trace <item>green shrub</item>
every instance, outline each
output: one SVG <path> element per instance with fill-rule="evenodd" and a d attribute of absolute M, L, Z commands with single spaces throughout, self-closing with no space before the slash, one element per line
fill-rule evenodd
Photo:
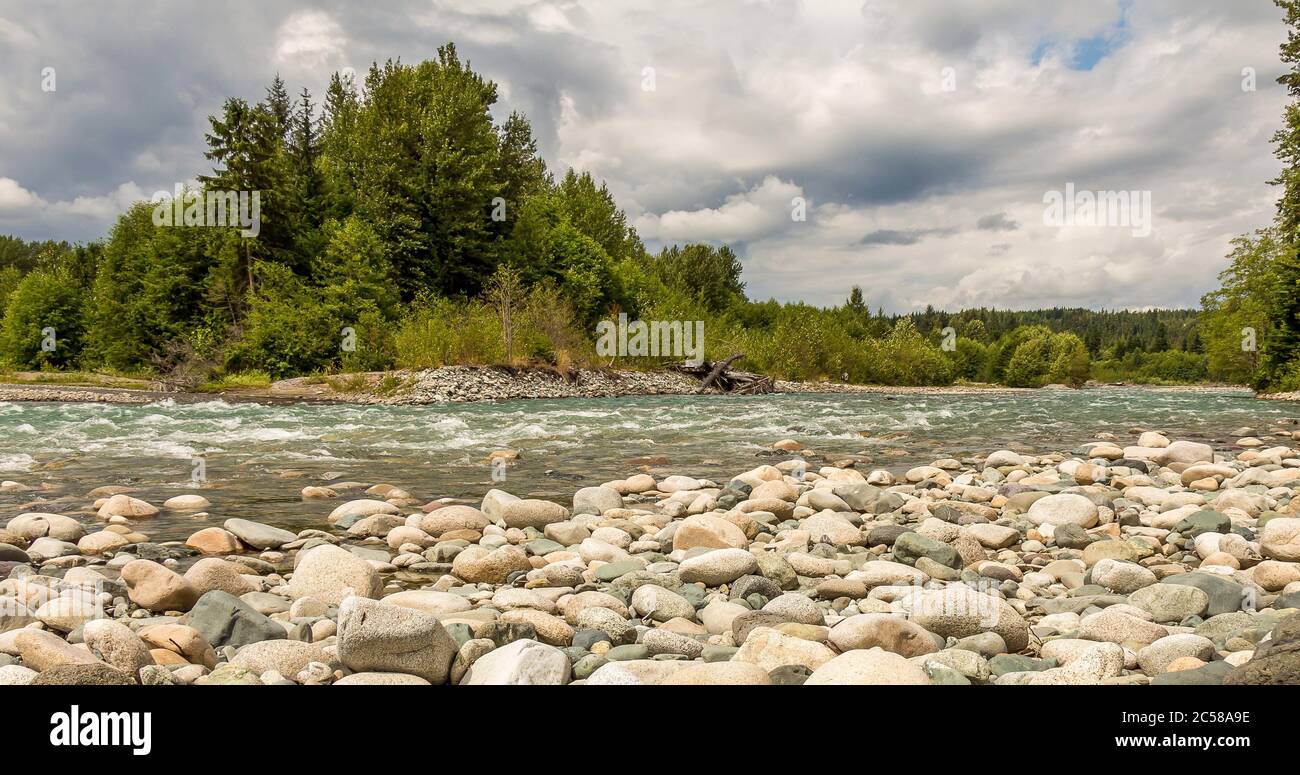
<path fill-rule="evenodd" d="M 500 319 L 487 305 L 477 301 L 457 301 L 436 296 L 425 296 L 413 303 L 398 327 L 394 337 L 396 363 L 400 368 L 413 369 L 435 368 L 448 365 L 465 364 L 487 365 L 501 362 L 504 357 Z"/>
<path fill-rule="evenodd" d="M 85 293 L 66 270 L 59 269 L 35 271 L 23 278 L 10 294 L 0 329 L 0 354 L 8 364 L 21 368 L 65 368 L 78 362 L 84 342 L 84 319 Z"/>

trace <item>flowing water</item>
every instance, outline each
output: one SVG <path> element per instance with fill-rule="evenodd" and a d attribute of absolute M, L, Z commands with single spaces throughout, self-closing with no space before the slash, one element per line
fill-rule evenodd
<path fill-rule="evenodd" d="M 200 459 L 206 476 L 199 491 L 213 503 L 206 516 L 164 514 L 142 527 L 154 540 L 182 539 L 195 530 L 236 515 L 297 529 L 320 526 L 337 501 L 303 501 L 300 488 L 336 479 L 395 484 L 419 498 L 457 497 L 477 500 L 490 487 L 566 501 L 577 488 L 648 470 L 656 474 L 679 473 L 720 480 L 772 458 L 766 451 L 774 441 L 792 436 L 822 455 L 867 455 L 874 466 L 897 471 L 940 458 L 1004 448 L 1043 452 L 1070 449 L 1106 430 L 1127 438 L 1130 427 L 1158 429 L 1179 437 L 1224 444 L 1240 426 L 1266 427 L 1300 411 L 1290 403 L 1258 401 L 1245 390 L 1189 391 L 1125 388 L 1014 394 L 783 394 L 751 397 L 673 396 L 392 407 L 321 404 L 269 405 L 215 401 L 187 404 L 0 403 L 0 477 L 47 490 L 0 494 L 0 522 L 27 509 L 73 513 L 89 504 L 85 493 L 99 485 L 132 485 L 155 506 L 173 495 L 196 491 L 193 474 Z M 517 449 L 522 457 L 505 471 L 506 481 L 494 483 L 486 455 L 499 448 Z"/>

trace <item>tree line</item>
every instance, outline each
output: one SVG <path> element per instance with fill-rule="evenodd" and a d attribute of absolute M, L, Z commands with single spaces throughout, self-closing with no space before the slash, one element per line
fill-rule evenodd
<path fill-rule="evenodd" d="M 1296 254 L 1300 241 L 1300 0 L 1274 0 L 1283 13 L 1288 35 L 1280 50 L 1280 58 L 1289 68 L 1278 79 L 1292 99 L 1284 109 L 1282 126 L 1273 134 L 1274 153 L 1282 163 L 1281 173 L 1269 183 L 1281 187 L 1272 225 L 1238 237 L 1232 243 L 1228 266 L 1219 276 L 1219 287 L 1202 297 L 1202 336 L 1211 368 L 1236 382 L 1245 383 L 1263 391 L 1300 391 L 1300 257 Z"/>
<path fill-rule="evenodd" d="M 529 121 L 519 113 L 493 118 L 498 91 L 447 44 L 429 62 L 373 64 L 360 83 L 335 73 L 320 103 L 304 88 L 294 98 L 278 75 L 258 102 L 227 98 L 205 135 L 210 170 L 198 176 L 199 192 L 260 191 L 260 224 L 255 237 L 242 236 L 237 226 L 198 228 L 159 224 L 153 202 L 138 202 L 121 215 L 106 238 L 84 245 L 0 238 L 0 358 L 12 369 L 80 369 L 156 375 L 190 387 L 241 376 L 259 379 L 466 363 L 637 368 L 661 365 L 644 359 L 602 358 L 594 350 L 595 323 L 622 313 L 646 319 L 705 321 L 707 357 L 744 352 L 746 368 L 786 379 L 824 379 L 891 384 L 945 384 L 962 380 L 1032 386 L 1058 382 L 1077 385 L 1090 378 L 1184 383 L 1237 376 L 1236 366 L 1208 352 L 1204 324 L 1194 311 L 974 310 L 873 315 L 856 286 L 841 305 L 830 307 L 747 299 L 739 259 L 728 246 L 687 243 L 649 252 L 604 184 L 574 169 L 555 176 L 540 157 Z"/>

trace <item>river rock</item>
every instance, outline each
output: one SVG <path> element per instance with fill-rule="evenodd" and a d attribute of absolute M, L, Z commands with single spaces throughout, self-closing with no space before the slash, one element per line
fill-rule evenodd
<path fill-rule="evenodd" d="M 662 628 L 654 628 L 644 634 L 641 645 L 645 647 L 651 656 L 663 654 L 680 655 L 693 659 L 702 656 L 704 645 L 699 640 Z"/>
<path fill-rule="evenodd" d="M 489 521 L 500 519 L 502 508 L 508 503 L 520 500 L 518 497 L 502 490 L 496 488 L 488 490 L 485 494 L 480 506 L 482 513 L 489 517 Z"/>
<path fill-rule="evenodd" d="M 109 530 L 104 530 L 87 534 L 77 541 L 77 548 L 81 554 L 89 556 L 100 555 L 115 552 L 130 544 L 131 540 L 123 534 Z"/>
<path fill-rule="evenodd" d="M 97 516 L 105 520 L 115 516 L 120 516 L 134 519 L 151 517 L 157 515 L 160 510 L 145 501 L 131 497 L 125 494 L 117 494 L 108 498 L 98 510 Z"/>
<path fill-rule="evenodd" d="M 1092 527 L 1097 524 L 1099 514 L 1097 506 L 1088 498 L 1072 493 L 1061 493 L 1040 498 L 1033 503 L 1026 514 L 1026 518 L 1035 525 L 1058 525 L 1070 523 L 1086 528 Z"/>
<path fill-rule="evenodd" d="M 695 607 L 682 596 L 672 591 L 653 584 L 644 584 L 636 589 L 631 596 L 631 608 L 638 616 L 647 617 L 657 622 L 666 622 L 675 618 L 682 618 L 690 620 L 695 618 Z"/>
<path fill-rule="evenodd" d="M 47 536 L 36 539 L 27 547 L 26 552 L 33 561 L 42 562 L 55 558 L 78 555 L 80 551 L 77 544 L 52 538 Z"/>
<path fill-rule="evenodd" d="M 919 558 L 925 557 L 941 565 L 957 569 L 962 567 L 961 559 L 955 548 L 948 544 L 931 539 L 914 532 L 907 532 L 897 537 L 892 548 L 895 560 L 913 566 Z"/>
<path fill-rule="evenodd" d="M 353 596 L 344 601 L 339 610 L 339 657 L 345 666 L 354 671 L 392 672 L 416 675 L 434 684 L 445 683 L 458 646 L 436 617 L 413 609 Z"/>
<path fill-rule="evenodd" d="M 762 608 L 763 612 L 774 613 L 791 622 L 819 626 L 824 625 L 825 621 L 822 609 L 806 595 L 797 593 L 785 593 L 771 598 Z"/>
<path fill-rule="evenodd" d="M 1016 452 L 1009 450 L 999 450 L 988 454 L 985 458 L 983 466 L 985 469 L 990 468 L 996 468 L 1010 466 L 1020 466 L 1025 464 L 1024 458 Z"/>
<path fill-rule="evenodd" d="M 852 650 L 839 655 L 817 667 L 803 685 L 928 685 L 932 683 L 924 669 L 900 655 L 878 648 Z"/>
<path fill-rule="evenodd" d="M 1203 590 L 1208 596 L 1209 602 L 1204 615 L 1208 617 L 1226 613 L 1241 611 L 1250 600 L 1250 596 L 1245 587 L 1228 576 L 1199 571 L 1168 576 L 1160 580 L 1162 584 L 1187 585 Z"/>
<path fill-rule="evenodd" d="M 241 573 L 241 567 L 225 560 L 213 557 L 208 557 L 197 561 L 183 576 L 200 595 L 213 590 L 220 590 L 239 596 L 259 589 L 257 582 Z"/>
<path fill-rule="evenodd" d="M 1091 577 L 1093 582 L 1119 594 L 1130 594 L 1157 582 L 1156 575 L 1148 569 L 1135 563 L 1106 558 L 1098 561 L 1092 568 Z"/>
<path fill-rule="evenodd" d="M 571 665 L 568 657 L 561 649 L 533 640 L 525 639 L 515 641 L 485 654 L 474 662 L 461 681 L 461 685 L 561 685 L 568 683 Z"/>
<path fill-rule="evenodd" d="M 1022 541 L 1022 534 L 1014 528 L 988 523 L 965 526 L 962 531 L 974 538 L 984 547 L 988 549 L 1006 549 Z"/>
<path fill-rule="evenodd" d="M 679 567 L 679 574 L 682 581 L 689 583 L 699 582 L 708 587 L 714 587 L 729 583 L 745 575 L 758 571 L 758 561 L 749 551 L 737 548 L 727 549 L 716 549 L 682 561 Z"/>
<path fill-rule="evenodd" d="M 693 663 L 688 666 L 673 672 L 661 681 L 659 685 L 694 686 L 745 685 L 771 685 L 772 681 L 767 671 L 757 664 L 745 662 L 724 661 L 712 663 Z"/>
<path fill-rule="evenodd" d="M 1282 590 L 1288 585 L 1300 582 L 1300 563 L 1290 563 L 1271 560 L 1266 560 L 1253 567 L 1251 574 L 1253 581 L 1266 591 L 1274 592 Z"/>
<path fill-rule="evenodd" d="M 191 534 L 186 541 L 186 546 L 205 554 L 213 555 L 238 553 L 242 547 L 237 537 L 232 533 L 224 529 L 216 527 L 208 527 Z"/>
<path fill-rule="evenodd" d="M 859 568 L 846 576 L 847 580 L 861 582 L 869 590 L 882 586 L 922 585 L 930 581 L 930 576 L 923 571 L 901 563 L 876 560 L 866 562 Z"/>
<path fill-rule="evenodd" d="M 199 511 L 205 509 L 211 505 L 210 501 L 204 497 L 196 494 L 182 494 L 168 499 L 163 503 L 164 508 L 180 511 Z"/>
<path fill-rule="evenodd" d="M 688 668 L 694 664 L 678 660 L 632 659 L 631 660 L 613 661 L 599 667 L 586 679 L 586 685 L 595 686 L 655 685 L 664 683 L 668 678 L 678 672 Z"/>
<path fill-rule="evenodd" d="M 257 611 L 244 601 L 224 591 L 214 590 L 204 594 L 193 607 L 188 618 L 188 625 L 198 632 L 208 643 L 217 648 L 229 645 L 237 648 L 260 641 L 286 638 L 286 630 L 278 623 Z"/>
<path fill-rule="evenodd" d="M 1078 637 L 1082 639 L 1109 642 L 1119 644 L 1133 642 L 1148 645 L 1170 634 L 1165 627 L 1119 610 L 1106 609 L 1082 618 L 1078 631 Z"/>
<path fill-rule="evenodd" d="M 1260 549 L 1264 557 L 1285 562 L 1300 562 L 1300 518 L 1275 518 L 1268 521 L 1260 537 Z"/>
<path fill-rule="evenodd" d="M 611 510 L 621 508 L 623 504 L 622 496 L 616 489 L 606 486 L 598 486 L 578 489 L 573 497 L 573 513 L 600 515 Z"/>
<path fill-rule="evenodd" d="M 935 652 L 940 648 L 931 632 L 901 616 L 877 613 L 867 613 L 848 617 L 830 629 L 829 641 L 841 652 L 878 647 L 908 658 Z"/>
<path fill-rule="evenodd" d="M 132 676 L 136 676 L 141 668 L 155 663 L 145 642 L 133 630 L 118 622 L 106 619 L 100 619 L 85 623 L 83 630 L 83 639 L 86 646 L 108 664 Z"/>
<path fill-rule="evenodd" d="M 133 676 L 104 663 L 95 663 L 91 664 L 63 665 L 43 670 L 29 685 L 93 686 L 134 685 L 136 681 Z"/>
<path fill-rule="evenodd" d="M 550 501 L 534 499 L 521 499 L 505 503 L 500 510 L 500 519 L 508 527 L 524 529 L 531 527 L 541 530 L 548 524 L 566 520 L 569 516 L 568 509 Z"/>
<path fill-rule="evenodd" d="M 273 670 L 286 677 L 295 676 L 313 662 L 325 662 L 330 661 L 322 645 L 291 640 L 276 639 L 252 643 L 241 647 L 229 663 L 260 675 Z"/>
<path fill-rule="evenodd" d="M 40 673 L 31 669 L 20 665 L 12 664 L 6 665 L 0 665 L 0 686 L 13 686 L 28 685 L 32 683 Z"/>
<path fill-rule="evenodd" d="M 347 517 L 365 517 L 377 514 L 400 514 L 400 509 L 386 501 L 367 499 L 358 499 L 343 503 L 336 507 L 328 516 L 328 521 L 333 524 Z"/>
<path fill-rule="evenodd" d="M 428 686 L 430 682 L 418 676 L 396 673 L 366 672 L 359 672 L 347 676 L 334 682 L 333 686 L 383 686 L 400 685 L 404 686 L 415 685 Z"/>
<path fill-rule="evenodd" d="M 1199 616 L 1205 613 L 1209 604 L 1209 597 L 1203 590 L 1187 585 L 1163 584 L 1155 584 L 1139 590 L 1129 596 L 1129 603 L 1151 613 L 1155 623 L 1178 623 L 1190 616 Z"/>
<path fill-rule="evenodd" d="M 415 590 L 406 590 L 384 597 L 381 602 L 390 605 L 403 607 L 437 616 L 450 616 L 474 609 L 473 603 L 463 595 L 429 589 L 419 589 Z"/>
<path fill-rule="evenodd" d="M 103 609 L 91 595 L 83 593 L 65 594 L 50 600 L 35 610 L 34 616 L 52 630 L 63 632 L 69 632 L 92 620 L 105 617 Z M 0 615 L 7 613 L 0 607 Z"/>
<path fill-rule="evenodd" d="M 491 523 L 490 515 L 473 507 L 464 505 L 449 505 L 418 516 L 414 525 L 433 537 L 438 537 L 450 532 L 467 530 L 480 532 Z"/>
<path fill-rule="evenodd" d="M 338 604 L 352 595 L 373 599 L 381 596 L 383 587 L 379 574 L 367 561 L 348 551 L 336 546 L 326 544 L 314 547 L 299 555 L 297 564 L 288 585 L 289 596 L 294 599 L 310 596 L 328 604 Z"/>
<path fill-rule="evenodd" d="M 17 632 L 13 642 L 26 667 L 42 672 L 58 666 L 77 665 L 105 664 L 86 649 L 73 645 L 56 635 L 47 631 L 27 628 Z"/>
<path fill-rule="evenodd" d="M 1212 641 L 1202 636 L 1190 633 L 1178 633 L 1161 638 L 1140 650 L 1137 655 L 1139 665 L 1146 674 L 1155 675 L 1165 672 L 1171 663 L 1183 657 L 1194 657 L 1202 661 L 1209 661 L 1215 656 L 1215 647 Z"/>
<path fill-rule="evenodd" d="M 819 513 L 809 517 L 801 523 L 801 529 L 807 531 L 816 541 L 827 541 L 834 545 L 849 545 L 854 546 L 866 544 L 866 537 L 861 530 L 846 519 L 833 513 Z"/>
<path fill-rule="evenodd" d="M 250 520 L 236 518 L 226 519 L 223 525 L 225 529 L 237 537 L 244 543 L 256 549 L 276 549 L 297 539 L 296 534 L 286 530 Z"/>
<path fill-rule="evenodd" d="M 699 619 L 710 634 L 719 635 L 731 631 L 733 621 L 740 615 L 751 610 L 736 603 L 715 599 L 698 612 Z"/>
<path fill-rule="evenodd" d="M 452 563 L 452 573 L 467 582 L 478 583 L 503 584 L 512 573 L 529 571 L 533 568 L 524 550 L 515 546 L 507 545 L 491 551 L 480 546 L 471 546 L 457 554 Z"/>
<path fill-rule="evenodd" d="M 128 589 L 129 598 L 137 605 L 154 612 L 177 611 L 188 611 L 199 597 L 198 592 L 185 578 L 157 562 L 142 559 L 129 562 L 121 568 L 121 577 Z"/>
<path fill-rule="evenodd" d="M 164 650 L 177 654 L 187 662 L 197 665 L 202 665 L 210 668 L 215 666 L 217 657 L 214 648 L 198 630 L 188 625 L 176 624 L 158 624 L 143 628 L 138 633 L 140 638 L 152 651 Z"/>
<path fill-rule="evenodd" d="M 30 542 L 43 537 L 47 537 L 64 542 L 75 542 L 85 535 L 85 529 L 76 519 L 58 514 L 33 512 L 20 514 L 9 521 L 6 525 L 7 530 Z"/>
<path fill-rule="evenodd" d="M 907 615 L 913 622 L 927 630 L 942 636 L 960 638 L 988 631 L 994 632 L 1002 638 L 1011 652 L 1019 652 L 1028 645 L 1028 625 L 1022 616 L 1003 599 L 964 587 L 951 586 L 940 590 L 910 590 L 893 605 L 897 612 Z"/>
<path fill-rule="evenodd" d="M 1214 458 L 1213 449 L 1207 444 L 1182 440 L 1173 442 L 1164 448 L 1163 452 L 1158 458 L 1161 463 L 1166 466 L 1176 463 L 1188 464 L 1203 463 L 1212 463 Z"/>
<path fill-rule="evenodd" d="M 734 661 L 747 662 L 758 665 L 769 672 L 785 665 L 798 665 L 814 670 L 834 657 L 834 652 L 824 645 L 788 635 L 770 627 L 758 627 L 749 632 L 740 648 L 732 658 Z"/>
<path fill-rule="evenodd" d="M 1300 614 L 1292 614 L 1274 627 L 1266 641 L 1260 644 L 1249 661 L 1233 669 L 1224 680 L 1225 685 L 1300 685 Z"/>
<path fill-rule="evenodd" d="M 733 548 L 744 549 L 749 543 L 743 530 L 734 523 L 715 515 L 695 515 L 688 517 L 678 525 L 673 535 L 673 550 L 682 551 L 700 547 L 716 549 Z"/>

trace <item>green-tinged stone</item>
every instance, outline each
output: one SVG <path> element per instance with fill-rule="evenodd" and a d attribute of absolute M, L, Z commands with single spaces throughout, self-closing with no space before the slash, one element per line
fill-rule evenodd
<path fill-rule="evenodd" d="M 1209 604 L 1205 614 L 1206 618 L 1228 613 L 1242 611 L 1247 598 L 1245 587 L 1223 576 L 1204 572 L 1193 572 L 1165 577 L 1160 583 L 1189 585 L 1201 589 L 1209 595 Z"/>
<path fill-rule="evenodd" d="M 607 664 L 609 660 L 600 655 L 592 654 L 588 654 L 573 664 L 572 670 L 574 678 L 579 680 L 588 678 L 597 669 L 605 664 Z"/>
<path fill-rule="evenodd" d="M 552 540 L 543 538 L 531 541 L 524 544 L 524 548 L 529 554 L 537 556 L 543 556 L 550 553 L 564 550 L 564 546 L 557 542 Z"/>
<path fill-rule="evenodd" d="M 1228 533 L 1232 526 L 1230 519 L 1226 516 L 1216 511 L 1210 510 L 1202 510 L 1189 515 L 1174 526 L 1173 530 L 1183 536 L 1194 537 L 1205 532 Z"/>
<path fill-rule="evenodd" d="M 637 561 L 628 560 L 606 564 L 597 569 L 595 574 L 597 579 L 604 582 L 610 582 L 632 572 L 643 570 L 642 564 Z"/>
<path fill-rule="evenodd" d="M 935 685 L 971 685 L 970 680 L 959 671 L 935 661 L 930 661 L 925 664 L 923 669 Z"/>
<path fill-rule="evenodd" d="M 705 662 L 722 662 L 729 661 L 735 653 L 739 650 L 738 647 L 715 645 L 712 644 L 704 646 L 703 653 L 703 658 Z"/>
<path fill-rule="evenodd" d="M 1033 671 L 1043 671 L 1057 666 L 1057 661 L 1053 659 L 1036 659 L 1022 655 L 1008 654 L 1003 654 L 992 657 L 989 661 L 990 672 L 995 676 L 999 676 L 1009 673 Z"/>
<path fill-rule="evenodd" d="M 609 661 L 623 661 L 647 659 L 651 657 L 649 650 L 646 646 L 639 644 L 629 644 L 612 647 L 604 656 Z"/>
<path fill-rule="evenodd" d="M 1233 669 L 1231 665 L 1223 661 L 1215 661 L 1198 668 L 1160 674 L 1151 679 L 1150 684 L 1154 686 L 1163 685 L 1220 685 Z"/>
<path fill-rule="evenodd" d="M 897 537 L 893 545 L 892 552 L 895 559 L 908 565 L 914 565 L 918 558 L 927 557 L 937 563 L 954 569 L 962 567 L 960 556 L 953 546 L 926 537 L 914 532 L 907 532 Z"/>

